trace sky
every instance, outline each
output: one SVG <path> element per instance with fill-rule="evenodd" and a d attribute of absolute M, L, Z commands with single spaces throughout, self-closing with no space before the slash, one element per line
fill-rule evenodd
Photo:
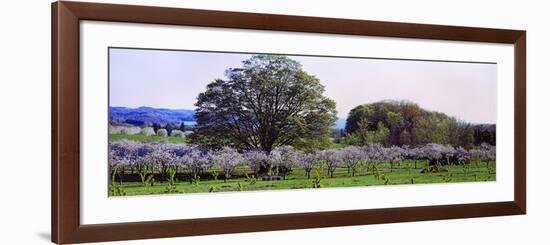
<path fill-rule="evenodd" d="M 336 101 L 337 116 L 342 119 L 346 118 L 350 110 L 358 105 L 387 100 L 406 100 L 417 104 L 426 110 L 442 112 L 446 114 L 471 123 L 496 123 L 497 113 L 497 64 L 379 59 L 298 56 L 287 56 L 301 63 L 306 72 L 317 77 L 325 87 L 325 95 Z M 241 67 L 242 61 L 250 58 L 253 54 L 204 52 L 132 49 L 111 48 L 109 52 L 109 106 L 122 106 L 134 108 L 142 106 L 176 109 L 193 109 L 198 94 L 205 91 L 207 84 L 215 79 L 224 78 L 225 69 Z"/>

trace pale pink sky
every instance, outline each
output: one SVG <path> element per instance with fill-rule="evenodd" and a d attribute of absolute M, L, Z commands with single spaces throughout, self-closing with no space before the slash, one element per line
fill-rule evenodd
<path fill-rule="evenodd" d="M 302 63 L 304 71 L 317 77 L 326 88 L 325 95 L 336 101 L 338 117 L 344 119 L 352 108 L 358 105 L 385 100 L 407 100 L 418 104 L 425 109 L 442 112 L 472 123 L 496 123 L 497 83 L 497 64 L 370 59 L 322 57 L 298 56 L 287 56 Z M 161 108 L 184 109 L 193 109 L 198 93 L 203 92 L 207 84 L 217 78 L 224 78 L 224 72 L 227 68 L 241 67 L 241 61 L 250 58 L 251 54 L 218 53 L 202 52 L 124 49 L 110 49 L 110 105 L 132 107 L 147 106 Z"/>

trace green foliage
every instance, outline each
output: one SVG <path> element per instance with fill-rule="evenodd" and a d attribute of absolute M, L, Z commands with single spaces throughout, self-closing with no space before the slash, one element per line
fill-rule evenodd
<path fill-rule="evenodd" d="M 292 145 L 295 149 L 310 153 L 311 153 L 318 150 L 323 150 L 331 148 L 335 145 L 333 143 L 330 139 L 327 134 L 321 133 L 317 135 L 320 137 L 318 138 L 310 137 L 306 137 L 300 138 L 295 140 Z"/>
<path fill-rule="evenodd" d="M 387 102 L 380 102 L 358 106 L 352 109 L 348 116 L 346 124 L 346 135 L 344 142 L 351 145 L 364 145 L 368 143 L 381 143 L 387 145 L 421 145 L 429 143 L 448 144 L 456 146 L 461 146 L 467 149 L 483 142 L 494 144 L 493 137 L 477 134 L 478 130 L 473 125 L 463 122 L 439 112 L 433 112 L 427 111 L 412 103 L 391 101 Z"/>
<path fill-rule="evenodd" d="M 244 187 L 241 182 L 238 182 L 237 185 L 237 190 L 240 191 L 244 191 Z"/>
<path fill-rule="evenodd" d="M 123 185 L 116 185 L 115 183 L 111 183 L 109 186 L 109 196 L 126 196 L 127 193 L 126 192 L 122 186 Z"/>
<path fill-rule="evenodd" d="M 389 139 L 390 131 L 383 123 L 379 122 L 376 126 L 375 130 L 369 130 L 369 123 L 368 119 L 364 118 L 358 122 L 356 131 L 347 135 L 344 142 L 349 145 L 365 145 L 371 143 L 376 143 L 387 144 Z"/>
<path fill-rule="evenodd" d="M 390 183 L 390 179 L 387 175 L 386 177 L 386 174 L 380 174 L 380 175 L 379 179 L 383 181 L 384 185 L 389 185 Z"/>
<path fill-rule="evenodd" d="M 119 185 L 116 184 L 115 177 L 119 169 L 115 168 L 112 173 L 111 176 L 111 181 L 109 185 L 109 196 L 126 196 L 126 193 L 122 185 L 122 183 Z"/>
<path fill-rule="evenodd" d="M 217 169 L 213 169 L 211 172 L 211 174 L 214 179 L 214 180 L 218 180 L 219 175 L 219 171 Z"/>
<path fill-rule="evenodd" d="M 199 185 L 200 183 L 200 177 L 199 175 L 195 175 L 192 180 L 193 181 L 191 181 L 193 185 Z"/>
<path fill-rule="evenodd" d="M 375 179 L 379 180 L 380 178 L 380 173 L 377 167 L 373 164 L 374 165 L 371 165 L 368 169 L 374 177 Z"/>
<path fill-rule="evenodd" d="M 267 175 L 272 176 L 277 176 L 279 171 L 277 167 L 274 167 L 268 166 L 268 170 Z"/>
<path fill-rule="evenodd" d="M 367 105 L 361 105 L 352 109 L 349 113 L 346 123 L 345 131 L 348 133 L 353 133 L 359 129 L 359 122 L 363 119 L 367 119 L 367 121 L 363 121 L 367 123 L 369 118 L 370 118 L 373 113 L 373 109 L 371 106 Z M 374 125 L 369 125 L 371 126 L 370 130 L 374 129 Z"/>
<path fill-rule="evenodd" d="M 249 185 L 255 185 L 257 181 L 257 179 L 254 175 L 250 176 L 247 174 L 245 174 L 246 180 L 247 181 L 249 182 Z"/>
<path fill-rule="evenodd" d="M 168 178 L 168 184 L 170 185 L 174 185 L 175 183 L 175 176 L 177 172 L 177 171 L 176 167 L 172 166 L 170 166 L 170 168 L 169 166 L 167 170 Z"/>
<path fill-rule="evenodd" d="M 175 185 L 167 185 L 165 188 L 164 193 L 181 193 L 181 191 L 179 191 Z"/>
<path fill-rule="evenodd" d="M 226 71 L 226 80 L 218 79 L 207 85 L 207 90 L 199 94 L 196 104 L 196 115 L 197 123 L 195 132 L 190 141 L 211 148 L 220 148 L 225 145 L 241 149 L 261 149 L 268 153 L 277 146 L 286 145 L 292 145 L 304 147 L 326 148 L 330 146 L 329 138 L 332 126 L 336 120 L 335 102 L 323 95 L 324 87 L 317 78 L 304 72 L 300 63 L 284 56 L 268 55 L 257 55 L 244 61 L 242 68 L 231 68 Z M 308 144 L 318 140 L 318 145 Z"/>
<path fill-rule="evenodd" d="M 179 193 L 181 192 L 177 189 L 175 180 L 175 176 L 177 172 L 177 168 L 174 166 L 168 166 L 166 170 L 166 172 L 168 176 L 168 181 L 164 191 L 166 193 Z"/>
<path fill-rule="evenodd" d="M 321 176 L 320 175 L 319 171 L 316 171 L 316 175 L 312 182 L 312 188 L 321 188 L 322 186 L 321 182 L 322 180 Z"/>
<path fill-rule="evenodd" d="M 147 165 L 143 165 L 138 168 L 138 173 L 140 177 L 141 182 L 144 187 L 148 186 L 152 186 L 153 184 L 154 179 L 153 178 L 153 168 Z"/>

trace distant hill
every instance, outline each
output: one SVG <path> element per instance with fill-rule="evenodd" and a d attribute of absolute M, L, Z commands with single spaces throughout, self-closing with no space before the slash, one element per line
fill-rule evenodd
<path fill-rule="evenodd" d="M 194 124 L 195 119 L 193 110 L 179 109 L 168 109 L 162 108 L 142 107 L 136 108 L 120 107 L 109 107 L 109 121 L 116 123 L 125 123 L 138 126 L 156 123 L 163 125 L 168 124 L 179 124 L 183 122 L 187 124 Z"/>
<path fill-rule="evenodd" d="M 146 107 L 133 108 L 123 107 L 110 107 L 109 121 L 113 123 L 124 123 L 138 126 L 149 125 L 156 123 L 163 125 L 168 124 L 179 124 L 183 122 L 187 125 L 191 125 L 195 124 L 194 110 L 184 109 L 170 109 Z M 333 127 L 337 129 L 344 129 L 346 125 L 346 119 L 337 119 Z"/>

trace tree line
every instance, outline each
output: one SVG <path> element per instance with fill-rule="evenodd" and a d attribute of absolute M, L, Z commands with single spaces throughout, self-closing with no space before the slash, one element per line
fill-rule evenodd
<path fill-rule="evenodd" d="M 403 101 L 384 101 L 375 103 L 362 105 L 356 107 L 351 110 L 346 122 L 345 133 L 345 143 L 353 145 L 364 145 L 368 143 L 380 143 L 384 145 L 408 145 L 412 146 L 423 145 L 430 143 L 459 146 L 469 149 L 476 145 L 486 144 L 495 145 L 496 141 L 496 125 L 474 125 L 449 116 L 443 113 L 424 110 L 416 104 Z"/>
<path fill-rule="evenodd" d="M 185 178 L 192 183 L 198 183 L 200 177 L 207 173 L 217 180 L 220 175 L 225 182 L 230 178 L 238 166 L 247 166 L 252 171 L 254 178 L 280 176 L 284 179 L 296 167 L 304 170 L 308 179 L 314 169 L 327 171 L 327 175 L 332 178 L 337 168 L 347 168 L 349 176 L 354 176 L 360 167 L 365 167 L 374 173 L 378 173 L 381 163 L 389 163 L 391 168 L 386 171 L 393 171 L 394 164 L 400 164 L 406 160 L 413 161 L 415 169 L 417 162 L 423 161 L 431 166 L 439 166 L 457 164 L 465 165 L 474 162 L 484 162 L 489 167 L 489 163 L 496 160 L 496 148 L 487 144 L 468 150 L 461 147 L 456 147 L 431 143 L 421 147 L 396 146 L 386 147 L 380 144 L 368 144 L 364 146 L 350 146 L 338 149 L 330 149 L 308 153 L 303 151 L 297 150 L 290 146 L 283 146 L 275 148 L 269 153 L 258 150 L 252 150 L 241 152 L 233 148 L 226 147 L 216 150 L 206 150 L 205 148 L 190 144 L 146 143 L 122 140 L 110 143 L 109 165 L 112 176 L 118 176 L 121 181 L 124 174 L 138 174 L 143 186 L 154 185 L 155 180 L 165 181 L 173 184 L 177 176 Z M 425 171 L 431 171 L 430 167 Z"/>

